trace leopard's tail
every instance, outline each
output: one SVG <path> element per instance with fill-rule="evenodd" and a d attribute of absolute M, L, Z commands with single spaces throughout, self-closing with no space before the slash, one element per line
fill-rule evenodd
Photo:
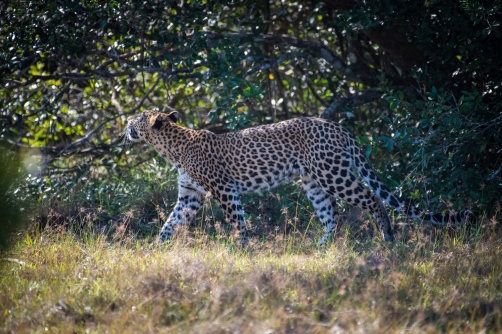
<path fill-rule="evenodd" d="M 464 210 L 456 212 L 436 213 L 425 211 L 411 204 L 409 200 L 397 197 L 378 177 L 365 158 L 360 149 L 354 142 L 353 148 L 351 153 L 353 166 L 357 169 L 362 178 L 371 190 L 384 202 L 396 211 L 397 211 L 410 217 L 428 221 L 435 225 L 443 226 L 449 224 L 455 225 L 475 220 L 474 214 L 469 210 Z"/>

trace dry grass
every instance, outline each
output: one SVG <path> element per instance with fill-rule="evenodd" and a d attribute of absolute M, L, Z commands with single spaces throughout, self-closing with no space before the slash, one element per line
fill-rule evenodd
<path fill-rule="evenodd" d="M 165 332 L 184 333 L 323 333 L 354 332 L 366 333 L 423 332 L 502 332 L 502 242 L 497 232 L 464 232 L 453 236 L 443 231 L 432 236 L 425 236 L 414 230 L 393 244 L 382 243 L 374 238 L 353 239 L 342 233 L 330 246 L 321 248 L 305 243 L 299 238 L 291 239 L 277 238 L 261 244 L 255 243 L 241 250 L 230 242 L 202 236 L 194 239 L 182 233 L 172 244 L 167 245 L 127 236 L 114 240 L 90 232 L 78 238 L 67 231 L 47 231 L 18 243 L 8 254 L 3 254 L 0 282 L 0 332 L 86 332 L 110 333 Z"/>

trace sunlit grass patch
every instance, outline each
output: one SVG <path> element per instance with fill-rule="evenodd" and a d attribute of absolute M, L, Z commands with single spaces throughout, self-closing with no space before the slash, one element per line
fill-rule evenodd
<path fill-rule="evenodd" d="M 307 333 L 340 332 L 459 331 L 501 330 L 502 242 L 492 234 L 468 233 L 452 236 L 445 232 L 435 237 L 387 244 L 374 239 L 363 239 L 357 242 L 345 234 L 325 248 L 302 242 L 301 236 L 292 240 L 287 237 L 263 242 L 256 240 L 248 247 L 242 248 L 230 240 L 205 236 L 193 238 L 189 233 L 182 233 L 171 244 L 160 244 L 155 241 L 128 236 L 118 240 L 90 232 L 78 235 L 61 230 L 43 232 L 35 237 L 27 237 L 8 253 L 2 255 L 2 275 L 0 279 L 1 332 L 65 332 L 89 330 L 99 332 L 222 332 L 257 333 L 270 332 Z"/>

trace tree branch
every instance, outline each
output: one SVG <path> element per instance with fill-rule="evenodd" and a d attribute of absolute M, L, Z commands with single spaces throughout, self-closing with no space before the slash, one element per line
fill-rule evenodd
<path fill-rule="evenodd" d="M 133 109 L 116 115 L 112 117 L 107 118 L 96 127 L 85 135 L 79 139 L 71 143 L 61 150 L 57 155 L 62 155 L 66 151 L 72 147 L 80 144 L 87 141 L 102 127 L 108 122 L 123 116 L 132 114 L 136 112 L 140 108 L 144 102 L 159 83 L 161 77 L 159 76 L 156 81 L 152 86 L 145 94 L 142 98 L 136 105 Z"/>
<path fill-rule="evenodd" d="M 383 94 L 384 93 L 375 89 L 369 89 L 363 92 L 359 92 L 351 96 L 337 99 L 329 105 L 329 107 L 322 113 L 320 117 L 326 119 L 331 119 L 336 115 L 342 112 L 344 107 L 348 105 L 355 107 L 380 99 Z"/>
<path fill-rule="evenodd" d="M 332 66 L 349 80 L 363 83 L 370 86 L 378 85 L 378 80 L 372 75 L 362 74 L 356 71 L 353 67 L 346 64 L 332 52 L 322 44 L 305 40 L 285 36 L 269 35 L 257 35 L 237 33 L 220 34 L 214 33 L 208 33 L 207 35 L 208 41 L 233 38 L 238 37 L 242 41 L 258 43 L 272 43 L 280 45 L 288 45 L 303 49 L 308 50 L 310 56 L 314 58 L 319 58 L 323 59 Z M 269 66 L 264 68 L 271 68 Z"/>

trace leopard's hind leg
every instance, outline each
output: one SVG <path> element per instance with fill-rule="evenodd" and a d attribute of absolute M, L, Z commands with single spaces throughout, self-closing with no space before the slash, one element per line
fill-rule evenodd
<path fill-rule="evenodd" d="M 315 210 L 318 218 L 321 222 L 325 234 L 320 238 L 319 244 L 322 245 L 333 236 L 336 229 L 337 223 L 336 221 L 338 214 L 333 204 L 335 199 L 321 188 L 313 179 L 305 175 L 302 178 L 302 187 L 305 191 Z"/>
<path fill-rule="evenodd" d="M 312 165 L 310 174 L 320 188 L 326 193 L 334 197 L 342 199 L 350 204 L 369 211 L 382 235 L 386 241 L 394 241 L 392 226 L 391 222 L 383 203 L 379 197 L 364 186 L 364 185 L 357 177 L 351 167 L 350 155 L 346 152 L 342 152 L 336 155 L 333 164 L 320 163 Z"/>

